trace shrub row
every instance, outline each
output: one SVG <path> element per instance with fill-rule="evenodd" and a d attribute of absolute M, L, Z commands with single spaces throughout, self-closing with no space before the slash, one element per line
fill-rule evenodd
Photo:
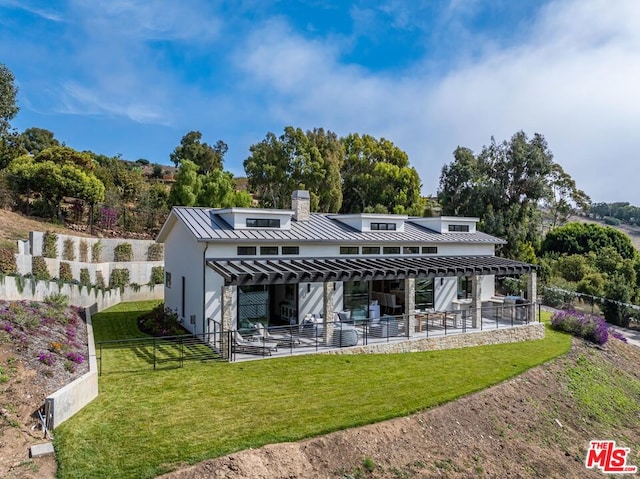
<path fill-rule="evenodd" d="M 551 322 L 552 328 L 558 330 L 567 332 L 600 345 L 604 345 L 607 341 L 609 336 L 609 329 L 607 323 L 602 319 L 596 316 L 588 315 L 582 313 L 574 310 L 558 311 L 552 315 Z"/>

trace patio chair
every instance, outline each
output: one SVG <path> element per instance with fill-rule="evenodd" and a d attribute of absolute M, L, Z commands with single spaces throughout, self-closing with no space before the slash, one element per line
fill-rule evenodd
<path fill-rule="evenodd" d="M 390 316 L 385 316 L 378 319 L 372 319 L 369 328 L 369 334 L 373 337 L 385 338 L 388 337 L 397 336 L 399 329 L 398 321 L 394 318 Z"/>
<path fill-rule="evenodd" d="M 275 342 L 279 346 L 293 346 L 298 345 L 300 341 L 287 332 L 283 332 L 273 333 L 268 330 L 262 323 L 257 323 L 256 326 L 261 341 Z"/>
<path fill-rule="evenodd" d="M 387 306 L 392 315 L 393 314 L 399 314 L 399 313 L 402 309 L 402 305 L 398 304 L 397 305 L 396 299 L 397 299 L 395 294 L 388 294 L 387 297 Z"/>
<path fill-rule="evenodd" d="M 233 338 L 236 352 L 243 352 L 249 354 L 271 355 L 271 353 L 277 351 L 277 343 L 266 342 L 261 340 L 255 341 L 251 341 L 243 337 L 238 331 L 234 331 L 234 335 Z"/>

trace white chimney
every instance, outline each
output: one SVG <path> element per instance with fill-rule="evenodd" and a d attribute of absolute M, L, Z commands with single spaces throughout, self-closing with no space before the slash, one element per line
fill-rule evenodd
<path fill-rule="evenodd" d="M 298 221 L 308 221 L 310 217 L 310 198 L 309 191 L 305 190 L 295 190 L 292 194 L 292 204 L 291 208 L 294 212 L 294 218 Z"/>

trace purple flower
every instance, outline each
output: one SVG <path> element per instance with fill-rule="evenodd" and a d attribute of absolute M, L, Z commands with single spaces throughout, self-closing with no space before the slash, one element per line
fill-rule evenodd
<path fill-rule="evenodd" d="M 39 361 L 49 366 L 53 365 L 55 361 L 55 357 L 53 353 L 49 352 L 40 352 L 39 357 Z"/>
<path fill-rule="evenodd" d="M 587 315 L 573 310 L 559 311 L 552 316 L 551 323 L 552 328 L 570 333 L 576 336 L 581 337 L 600 345 L 604 345 L 607 342 L 609 334 L 608 327 L 604 320 L 596 316 Z"/>
<path fill-rule="evenodd" d="M 78 364 L 81 364 L 85 359 L 80 353 L 74 352 L 68 352 L 66 356 L 68 360 L 69 360 Z"/>

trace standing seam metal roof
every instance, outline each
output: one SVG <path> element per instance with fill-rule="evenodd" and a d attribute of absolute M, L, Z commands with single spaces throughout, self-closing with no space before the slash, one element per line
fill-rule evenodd
<path fill-rule="evenodd" d="M 251 242 L 262 241 L 285 242 L 316 242 L 399 243 L 460 243 L 505 244 L 504 240 L 481 232 L 471 233 L 460 233 L 452 232 L 442 233 L 423 227 L 411 222 L 411 218 L 405 221 L 404 231 L 383 231 L 361 232 L 335 219 L 321 213 L 311 213 L 309 221 L 297 221 L 292 219 L 290 230 L 261 229 L 234 229 L 216 214 L 217 209 L 190 207 L 174 207 L 172 212 L 191 232 L 198 241 L 232 241 Z"/>

